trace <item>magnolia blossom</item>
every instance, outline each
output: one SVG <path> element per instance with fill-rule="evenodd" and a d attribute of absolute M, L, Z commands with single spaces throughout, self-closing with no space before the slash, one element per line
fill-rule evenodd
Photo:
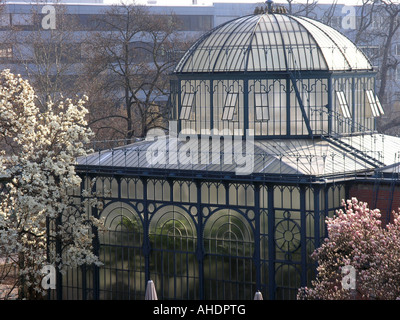
<path fill-rule="evenodd" d="M 396 299 L 400 297 L 400 222 L 399 213 L 393 212 L 393 222 L 382 226 L 381 215 L 378 209 L 371 210 L 366 202 L 359 202 L 355 197 L 343 203 L 343 209 L 337 211 L 335 216 L 326 220 L 328 235 L 321 247 L 314 251 L 312 256 L 318 263 L 317 271 L 318 275 L 311 288 L 300 288 L 297 299 Z M 352 266 L 355 270 L 355 289 L 342 288 L 343 277 L 341 273 L 343 266 Z"/>
<path fill-rule="evenodd" d="M 99 259 L 92 253 L 92 227 L 100 227 L 102 222 L 85 213 L 85 204 L 76 203 L 71 196 L 71 190 L 81 189 L 81 180 L 75 171 L 74 163 L 77 156 L 86 155 L 85 147 L 92 134 L 85 120 L 88 111 L 84 106 L 86 98 L 80 99 L 75 102 L 69 99 L 57 105 L 49 103 L 45 112 L 40 112 L 35 103 L 35 92 L 26 80 L 6 70 L 0 73 L 0 137 L 3 150 L 0 155 L 0 166 L 2 181 L 0 204 L 0 257 L 6 258 L 14 263 L 18 271 L 14 286 L 19 288 L 21 298 L 36 298 L 44 291 L 40 284 L 43 276 L 40 271 L 45 264 L 53 263 L 62 273 L 66 268 L 86 264 L 99 264 Z"/>

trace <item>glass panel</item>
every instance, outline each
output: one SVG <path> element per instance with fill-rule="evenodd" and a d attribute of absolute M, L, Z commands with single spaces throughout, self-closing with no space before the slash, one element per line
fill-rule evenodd
<path fill-rule="evenodd" d="M 193 99 L 195 94 L 193 93 L 185 93 L 183 102 L 182 103 L 183 106 L 190 106 L 190 108 L 193 104 Z"/>
<path fill-rule="evenodd" d="M 351 116 L 347 102 L 346 98 L 343 91 L 336 91 L 336 96 L 338 100 L 340 108 L 340 112 L 343 116 L 345 118 L 351 118 Z"/>
<path fill-rule="evenodd" d="M 100 251 L 100 259 L 104 264 L 100 269 L 100 295 L 106 299 L 143 299 L 145 287 L 144 286 L 144 257 L 141 248 L 143 240 L 143 229 L 140 215 L 127 204 L 121 202 L 117 203 L 115 202 L 104 209 L 102 216 L 105 220 L 105 224 L 106 231 L 99 234 L 99 239 L 101 244 Z"/>
<path fill-rule="evenodd" d="M 150 276 L 156 285 L 157 293 L 160 298 L 171 299 L 193 299 L 197 298 L 198 289 L 197 285 L 198 281 L 198 264 L 195 256 L 195 252 L 197 240 L 197 234 L 195 225 L 188 212 L 177 206 L 168 206 L 162 208 L 155 213 L 151 220 L 149 227 L 149 238 L 152 250 L 150 256 Z"/>
<path fill-rule="evenodd" d="M 382 114 L 383 115 L 384 114 L 383 109 L 377 96 L 375 96 L 372 90 L 366 90 L 367 102 L 368 107 L 369 105 L 369 109 L 370 110 L 366 109 L 366 117 L 371 116 L 371 112 L 373 117 L 378 117 Z"/>
<path fill-rule="evenodd" d="M 375 101 L 378 109 L 381 115 L 385 114 L 384 113 L 384 111 L 379 99 L 377 95 L 375 95 Z"/>
<path fill-rule="evenodd" d="M 265 93 L 257 93 L 256 92 L 255 97 L 256 106 L 261 107 L 268 107 L 268 95 Z"/>
<path fill-rule="evenodd" d="M 225 190 L 225 186 L 221 184 L 205 183 L 203 183 L 201 187 L 201 202 L 204 204 L 225 204 L 225 197 L 226 195 Z M 195 186 L 193 186 L 192 190 L 195 190 Z"/>
<path fill-rule="evenodd" d="M 342 54 L 352 69 L 371 69 L 371 66 L 368 60 L 362 52 L 362 51 L 357 48 L 350 40 L 334 29 L 327 26 L 321 23 L 307 19 L 306 20 L 310 21 L 327 34 L 330 38 L 334 39 L 334 40 Z"/>
<path fill-rule="evenodd" d="M 205 299 L 248 299 L 254 296 L 254 292 L 255 270 L 252 260 L 254 252 L 254 238 L 252 228 L 244 217 L 239 213 L 233 210 L 225 209 L 213 213 L 207 221 L 204 227 L 204 248 L 206 255 L 204 262 L 204 277 Z"/>
<path fill-rule="evenodd" d="M 259 15 L 255 16 L 246 16 L 221 25 L 200 39 L 185 56 L 176 69 L 185 72 L 242 71 L 259 71 L 263 70 L 276 71 L 285 70 L 289 67 L 307 70 L 323 69 L 340 70 L 363 69 L 371 70 L 371 65 L 363 53 L 347 38 L 333 29 L 317 21 L 306 18 L 280 15 Z M 284 49 L 292 47 L 292 57 L 287 60 L 292 66 L 287 66 L 284 57 Z"/>
<path fill-rule="evenodd" d="M 233 107 L 229 107 L 229 111 L 227 120 L 233 120 L 233 117 L 235 108 Z"/>
<path fill-rule="evenodd" d="M 370 90 L 366 90 L 367 102 L 366 106 L 370 107 L 366 109 L 366 116 L 369 117 L 374 116 L 372 117 L 377 117 L 378 115 L 378 114 L 375 102 L 373 96 L 372 91 Z"/>
<path fill-rule="evenodd" d="M 278 263 L 277 266 L 275 279 L 276 283 L 276 299 L 281 300 L 295 300 L 297 295 L 298 289 L 301 285 L 300 271 L 293 265 Z"/>
<path fill-rule="evenodd" d="M 185 120 L 189 119 L 190 111 L 191 111 L 191 107 L 182 106 L 181 110 L 180 117 L 181 120 Z"/>
<path fill-rule="evenodd" d="M 268 106 L 262 107 L 260 107 L 256 106 L 256 120 L 258 121 L 269 120 L 269 110 Z"/>
<path fill-rule="evenodd" d="M 213 87 L 214 93 L 213 97 L 214 125 L 214 129 L 216 129 L 216 133 L 222 134 L 225 129 L 225 134 L 234 135 L 243 135 L 244 118 L 243 113 L 244 108 L 243 85 L 243 80 L 216 80 Z"/>
<path fill-rule="evenodd" d="M 182 103 L 181 111 L 180 115 L 180 119 L 185 120 L 191 119 L 190 118 L 191 114 L 193 119 L 190 120 L 194 120 L 194 118 L 195 112 L 191 113 L 194 100 L 195 94 L 193 93 L 189 93 L 185 92 L 183 96 Z"/>
<path fill-rule="evenodd" d="M 232 107 L 236 106 L 236 103 L 238 95 L 237 93 L 228 93 L 227 96 L 225 103 L 225 106 L 228 107 Z"/>
<path fill-rule="evenodd" d="M 222 120 L 233 120 L 234 113 L 235 107 L 224 107 L 223 113 Z"/>
<path fill-rule="evenodd" d="M 262 120 L 263 115 L 262 114 L 262 108 L 260 107 L 256 107 L 256 120 Z"/>

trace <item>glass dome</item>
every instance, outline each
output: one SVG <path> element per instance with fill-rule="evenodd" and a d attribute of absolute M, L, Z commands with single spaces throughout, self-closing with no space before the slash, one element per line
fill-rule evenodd
<path fill-rule="evenodd" d="M 375 92 L 376 82 L 376 73 L 365 54 L 351 41 L 341 33 L 317 21 L 304 17 L 291 16 L 281 12 L 245 16 L 229 21 L 204 34 L 185 54 L 176 66 L 171 85 L 171 111 L 172 119 L 177 120 L 179 131 L 190 132 L 206 135 L 228 132 L 233 135 L 245 136 L 247 132 L 259 139 L 294 138 L 312 138 L 316 136 L 332 136 L 375 131 L 376 119 L 382 115 L 384 111 Z"/>
<path fill-rule="evenodd" d="M 372 70 L 372 66 L 364 53 L 353 44 L 347 37 L 330 27 L 312 19 L 282 14 L 270 14 L 265 14 L 245 16 L 220 25 L 204 35 L 188 50 L 175 69 L 175 73 L 228 72 L 265 71 L 277 72 L 281 71 L 302 70 L 347 71 Z"/>

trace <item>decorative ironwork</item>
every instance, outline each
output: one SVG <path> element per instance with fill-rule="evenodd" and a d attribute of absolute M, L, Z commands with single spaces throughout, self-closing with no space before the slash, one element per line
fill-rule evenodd
<path fill-rule="evenodd" d="M 277 246 L 282 252 L 291 253 L 296 251 L 300 248 L 301 244 L 301 232 L 300 227 L 294 220 L 290 219 L 290 211 L 285 211 L 284 215 L 284 219 L 277 223 L 275 230 L 275 239 Z"/>
<path fill-rule="evenodd" d="M 93 248 L 104 263 L 103 267 L 83 268 L 70 271 L 63 279 L 63 293 L 67 299 L 77 297 L 100 299 L 144 299 L 146 282 L 150 279 L 154 281 L 159 299 L 252 299 L 258 289 L 265 299 L 295 299 L 298 287 L 308 285 L 316 268 L 309 256 L 325 237 L 324 220 L 339 208 L 342 200 L 347 198 L 351 177 L 367 176 L 377 168 L 394 163 L 394 154 L 399 149 L 400 139 L 376 134 L 373 113 L 365 109 L 365 103 L 374 88 L 375 81 L 371 66 L 361 51 L 334 30 L 310 19 L 275 13 L 243 17 L 223 24 L 200 38 L 184 56 L 176 68 L 169 101 L 175 125 L 170 127 L 169 136 L 97 152 L 78 160 L 77 169 L 85 180 L 96 178 L 94 189 L 103 199 L 105 206 L 102 212 L 93 207 L 90 214 L 105 217 L 107 230 L 103 235 L 94 230 Z M 238 138 L 241 146 L 251 140 L 253 165 L 253 172 L 236 176 L 232 163 L 222 163 L 222 159 L 231 158 L 233 152 L 220 149 L 222 140 L 227 146 L 226 131 L 233 137 Z M 206 143 L 191 142 L 197 147 L 190 155 L 192 163 L 179 162 L 171 146 L 184 149 L 188 136 L 207 135 Z M 152 149 L 161 143 L 166 149 Z M 216 146 L 210 139 L 218 135 Z M 377 111 L 379 106 L 375 100 L 373 108 Z M 345 52 L 338 44 L 349 47 Z M 345 105 L 348 112 L 340 113 Z"/>
<path fill-rule="evenodd" d="M 319 222 L 338 208 L 341 199 L 345 197 L 345 185 L 327 185 L 321 190 L 305 185 L 300 188 L 294 185 L 278 186 L 253 183 L 220 183 L 198 180 L 140 178 L 115 175 L 111 177 L 97 175 L 95 188 L 103 198 L 105 205 L 101 213 L 104 218 L 107 231 L 94 234 L 94 247 L 104 265 L 100 267 L 82 268 L 68 272 L 63 278 L 63 299 L 144 299 L 146 283 L 150 278 L 155 282 L 159 299 L 251 299 L 258 289 L 266 299 L 295 299 L 298 283 L 307 284 L 312 274 L 300 272 L 304 268 L 312 270 L 314 265 L 309 256 L 318 241 L 314 240 L 316 229 L 321 240 L 325 233 Z M 315 202 L 314 195 L 324 194 L 325 201 Z M 97 216 L 97 209 L 93 208 L 91 213 Z"/>

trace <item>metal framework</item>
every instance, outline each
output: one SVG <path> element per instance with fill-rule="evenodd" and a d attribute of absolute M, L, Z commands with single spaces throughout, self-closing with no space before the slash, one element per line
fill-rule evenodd
<path fill-rule="evenodd" d="M 160 299 L 252 299 L 255 291 L 260 290 L 266 299 L 295 299 L 298 287 L 308 285 L 315 275 L 315 264 L 309 256 L 326 235 L 324 220 L 340 208 L 341 200 L 349 197 L 349 189 L 359 181 L 373 185 L 376 193 L 385 182 L 374 178 L 374 171 L 386 168 L 382 174 L 390 171 L 390 164 L 399 162 L 400 143 L 398 138 L 381 135 L 358 135 L 329 140 L 331 152 L 326 148 L 318 151 L 316 142 L 305 144 L 306 140 L 255 141 L 267 149 L 260 149 L 257 170 L 251 175 L 235 175 L 230 166 L 209 163 L 208 170 L 199 163 L 197 167 L 177 164 L 171 167 L 146 165 L 144 154 L 154 142 L 149 141 L 99 152 L 79 160 L 77 168 L 83 179 L 82 188 L 87 188 L 94 179 L 92 190 L 105 202 L 102 211 L 92 207 L 89 214 L 104 218 L 107 232 L 94 235 L 94 250 L 105 266 L 71 270 L 64 276 L 58 298 L 69 299 L 143 299 L 147 280 L 153 279 Z M 76 190 L 76 198 L 81 199 L 82 191 Z M 321 139 L 318 143 L 327 145 L 328 141 Z"/>
<path fill-rule="evenodd" d="M 305 71 L 343 71 L 372 70 L 370 63 L 362 51 L 356 47 L 353 43 L 337 31 L 317 21 L 307 18 L 281 14 L 264 14 L 245 16 L 222 24 L 202 36 L 187 52 L 174 70 L 178 73 L 201 73 L 236 72 L 275 72 L 300 70 Z"/>
<path fill-rule="evenodd" d="M 104 263 L 104 267 L 95 267 L 72 270 L 63 276 L 62 299 L 143 299 L 147 280 L 152 279 L 156 285 L 159 299 L 252 299 L 255 291 L 260 290 L 266 299 L 295 299 L 298 287 L 307 285 L 314 275 L 316 265 L 310 258 L 311 252 L 318 247 L 325 234 L 324 219 L 338 208 L 341 199 L 345 198 L 346 187 L 345 183 L 315 184 L 276 184 L 253 182 L 212 181 L 145 177 L 129 177 L 125 175 L 105 175 L 97 174 L 83 176 L 86 183 L 96 177 L 94 188 L 104 201 L 105 205 L 101 213 L 92 208 L 91 215 L 104 217 L 107 232 L 95 235 L 94 249 Z"/>
<path fill-rule="evenodd" d="M 58 290 L 58 299 L 143 299 L 147 280 L 153 279 L 160 299 L 251 299 L 258 289 L 266 299 L 295 299 L 299 287 L 308 285 L 315 275 L 315 264 L 309 257 L 326 235 L 325 218 L 332 215 L 349 195 L 349 187 L 360 179 L 373 183 L 374 171 L 399 163 L 400 138 L 375 134 L 375 118 L 383 112 L 374 93 L 375 75 L 366 57 L 346 38 L 331 28 L 310 19 L 269 13 L 244 17 L 223 24 L 201 37 L 184 56 L 175 70 L 170 99 L 172 115 L 178 125 L 168 135 L 94 153 L 78 160 L 77 168 L 83 179 L 82 188 L 86 188 L 94 178 L 93 190 L 104 202 L 104 209 L 90 208 L 90 215 L 105 218 L 107 231 L 101 234 L 94 230 L 94 251 L 104 263 L 104 267 L 84 267 L 78 270 L 72 270 L 62 277 L 62 286 Z M 235 146 L 251 147 L 252 152 L 245 151 L 253 166 L 251 173 L 238 174 L 234 163 L 221 160 L 232 159 L 232 150 L 226 150 L 229 136 Z M 173 152 L 183 150 L 184 160 Z M 81 192 L 77 190 L 77 199 L 81 199 Z"/>

